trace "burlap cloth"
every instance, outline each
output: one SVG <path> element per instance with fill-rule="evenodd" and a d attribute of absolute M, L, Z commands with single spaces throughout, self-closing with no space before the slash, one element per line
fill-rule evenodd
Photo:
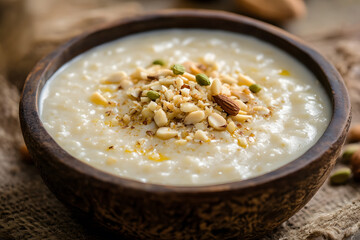
<path fill-rule="evenodd" d="M 23 143 L 18 118 L 18 112 L 19 90 L 23 82 L 23 77 L 38 59 L 62 42 L 80 32 L 110 21 L 118 17 L 136 13 L 141 10 L 138 4 L 131 3 L 121 3 L 96 9 L 77 9 L 76 16 L 68 17 L 64 13 L 61 21 L 56 21 L 56 17 L 52 16 L 50 23 L 42 23 L 41 18 L 51 18 L 45 14 L 37 13 L 30 25 L 26 20 L 22 20 L 21 24 L 27 27 L 31 26 L 33 30 L 28 48 L 14 56 L 5 55 L 7 47 L 0 48 L 0 64 L 7 63 L 7 68 L 0 67 L 0 144 L 0 239 L 115 239 L 111 235 L 80 219 L 63 206 L 45 186 L 33 164 L 22 161 L 18 148 Z M 353 235 L 360 229 L 360 185 L 352 182 L 346 185 L 337 187 L 330 186 L 327 181 L 310 202 L 301 210 L 264 239 L 343 239 Z M 349 87 L 353 105 L 353 118 L 355 123 L 360 121 L 360 86 L 358 82 L 360 78 L 360 27 L 356 25 L 354 29 L 349 29 L 345 32 L 332 33 L 331 35 L 313 36 L 307 40 L 335 64 Z M 9 0 L 2 6 L 14 8 L 14 1 Z M 15 7 L 22 13 L 24 5 L 20 4 Z M 1 38 L 2 44 L 6 45 L 4 38 Z M 15 37 L 21 34 L 14 32 Z M 68 11 L 65 6 L 63 11 Z"/>

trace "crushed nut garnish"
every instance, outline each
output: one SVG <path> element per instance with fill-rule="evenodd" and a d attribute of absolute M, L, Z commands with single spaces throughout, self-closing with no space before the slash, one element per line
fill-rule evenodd
<path fill-rule="evenodd" d="M 239 113 L 240 109 L 239 105 L 233 100 L 230 98 L 226 96 L 220 94 L 218 95 L 213 96 L 215 102 L 222 107 L 223 110 L 230 115 L 236 115 Z"/>
<path fill-rule="evenodd" d="M 175 138 L 175 143 L 179 145 L 185 145 L 188 141 L 207 142 L 214 140 L 216 131 L 224 131 L 232 136 L 239 145 L 245 147 L 255 139 L 253 135 L 246 127 L 246 122 L 252 121 L 256 117 L 266 118 L 271 115 L 272 107 L 262 106 L 257 93 L 263 88 L 250 77 L 237 72 L 230 74 L 218 72 L 218 65 L 214 62 L 208 63 L 202 59 L 200 63 L 190 61 L 178 64 L 167 65 L 164 60 L 154 60 L 148 68 L 137 67 L 133 73 L 129 75 L 122 71 L 103 78 L 99 83 L 108 85 L 113 83 L 115 91 L 109 91 L 105 93 L 99 89 L 89 98 L 94 104 L 103 105 L 106 109 L 105 116 L 109 117 L 111 115 L 118 124 L 112 124 L 108 125 L 134 129 L 136 124 L 153 126 L 153 129 L 145 131 L 148 137 L 155 136 L 164 140 Z M 129 111 L 125 114 L 121 114 L 119 110 L 124 105 L 129 106 Z M 117 101 L 119 94 L 126 96 L 125 100 Z M 251 134 L 247 136 L 243 132 Z M 109 149 L 114 148 L 110 145 Z M 172 66 L 169 70 L 168 66 Z M 111 99 L 110 103 L 107 99 Z"/>

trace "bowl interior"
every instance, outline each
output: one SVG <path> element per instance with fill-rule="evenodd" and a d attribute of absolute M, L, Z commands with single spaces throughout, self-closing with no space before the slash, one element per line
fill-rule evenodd
<path fill-rule="evenodd" d="M 166 11 L 122 20 L 94 32 L 86 33 L 75 38 L 66 43 L 42 60 L 28 78 L 23 91 L 32 93 L 22 95 L 23 100 L 28 106 L 22 113 L 25 117 L 32 118 L 32 132 L 40 142 L 48 142 L 43 146 L 50 154 L 55 154 L 58 160 L 80 172 L 109 183 L 120 184 L 148 191 L 169 191 L 190 192 L 226 190 L 237 188 L 242 188 L 259 184 L 282 177 L 303 167 L 324 154 L 339 138 L 346 127 L 350 112 L 349 98 L 341 78 L 334 68 L 315 51 L 310 48 L 300 40 L 277 28 L 261 22 L 237 15 L 218 11 L 176 10 L 178 11 Z M 188 187 L 172 186 L 144 183 L 111 175 L 96 169 L 74 158 L 57 145 L 44 128 L 39 117 L 39 95 L 47 80 L 64 64 L 80 54 L 99 45 L 122 37 L 141 32 L 172 28 L 194 28 L 223 30 L 243 34 L 254 37 L 271 44 L 287 53 L 299 61 L 314 74 L 324 87 L 330 99 L 332 106 L 332 118 L 328 127 L 317 143 L 304 154 L 295 160 L 273 171 L 257 177 L 241 181 L 216 185 Z"/>

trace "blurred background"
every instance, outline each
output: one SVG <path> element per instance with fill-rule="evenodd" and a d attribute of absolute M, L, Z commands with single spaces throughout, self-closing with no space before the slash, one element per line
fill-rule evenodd
<path fill-rule="evenodd" d="M 360 0 L 354 0 L 233 0 L 109 0 L 0 0 L 0 73 L 6 74 L 9 79 L 20 89 L 24 79 L 31 68 L 40 58 L 68 39 L 84 31 L 92 29 L 116 19 L 155 10 L 171 8 L 195 8 L 225 10 L 250 16 L 275 24 L 307 40 L 319 39 L 325 36 L 347 34 L 343 32 L 359 30 L 360 16 Z"/>

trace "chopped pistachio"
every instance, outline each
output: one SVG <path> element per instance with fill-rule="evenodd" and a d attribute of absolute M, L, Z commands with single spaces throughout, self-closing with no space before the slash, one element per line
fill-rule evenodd
<path fill-rule="evenodd" d="M 160 94 L 158 92 L 151 90 L 147 92 L 147 97 L 154 101 L 160 97 Z"/>
<path fill-rule="evenodd" d="M 153 65 L 158 65 L 163 66 L 167 63 L 165 61 L 160 59 L 157 59 L 152 62 Z"/>
<path fill-rule="evenodd" d="M 145 132 L 149 136 L 156 136 L 161 139 L 177 138 L 173 141 L 180 146 L 190 141 L 201 142 L 206 142 L 217 137 L 210 132 L 215 130 L 222 131 L 227 130 L 234 139 L 238 141 L 239 146 L 246 147 L 252 142 L 252 136 L 247 140 L 246 136 L 241 136 L 240 128 L 254 117 L 268 114 L 270 110 L 265 106 L 257 105 L 255 93 L 261 90 L 261 86 L 257 85 L 250 77 L 240 74 L 237 80 L 229 75 L 225 75 L 215 71 L 214 63 L 208 64 L 202 68 L 198 68 L 199 64 L 194 63 L 192 68 L 186 65 L 175 64 L 170 68 L 158 67 L 168 63 L 160 59 L 154 59 L 151 66 L 146 69 L 138 67 L 132 75 L 118 74 L 122 79 L 109 80 L 106 84 L 115 83 L 119 85 L 118 90 L 125 91 L 128 98 L 123 101 L 118 101 L 116 91 L 103 91 L 95 92 L 91 98 L 94 103 L 102 104 L 108 108 L 130 104 L 128 113 L 122 116 L 118 113 L 117 109 L 113 110 L 109 121 L 111 126 L 119 125 L 123 127 L 135 128 L 134 124 L 150 125 L 153 121 L 155 128 Z M 238 111 L 229 117 L 229 110 L 234 108 Z M 217 98 L 223 98 L 222 104 L 218 104 Z"/>
<path fill-rule="evenodd" d="M 336 185 L 344 184 L 345 183 L 349 180 L 351 175 L 351 171 L 350 168 L 345 167 L 337 170 L 331 175 L 330 180 L 331 184 Z"/>
<path fill-rule="evenodd" d="M 260 85 L 256 84 L 253 84 L 249 86 L 250 91 L 254 93 L 257 93 L 262 89 Z"/>
<path fill-rule="evenodd" d="M 184 66 L 179 64 L 176 64 L 172 66 L 171 69 L 175 75 L 183 75 L 185 72 L 185 68 Z"/>
<path fill-rule="evenodd" d="M 205 74 L 201 73 L 196 75 L 196 80 L 199 85 L 203 86 L 207 86 L 211 84 L 209 79 Z"/>
<path fill-rule="evenodd" d="M 345 163 L 349 163 L 352 156 L 356 151 L 360 149 L 360 144 L 356 143 L 352 144 L 348 144 L 344 146 L 342 153 L 342 161 Z"/>

